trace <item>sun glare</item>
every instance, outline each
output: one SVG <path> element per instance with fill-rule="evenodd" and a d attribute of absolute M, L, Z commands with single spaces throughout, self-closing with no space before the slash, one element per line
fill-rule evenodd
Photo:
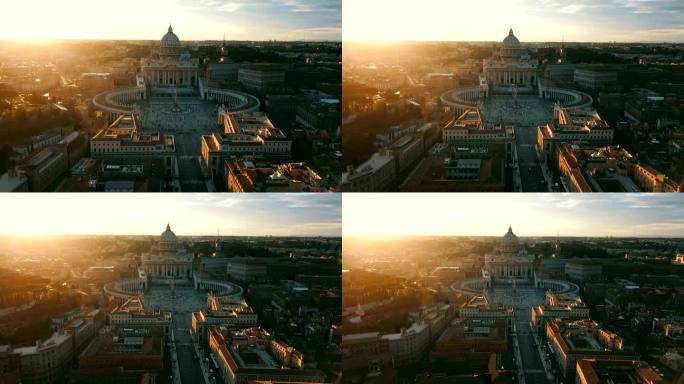
<path fill-rule="evenodd" d="M 524 13 L 520 7 L 516 7 L 516 1 L 507 2 L 499 1 L 495 4 L 491 1 L 456 1 L 432 0 L 417 2 L 400 2 L 389 0 L 364 1 L 358 0 L 343 1 L 343 40 L 368 41 L 393 41 L 482 40 L 501 40 L 501 28 L 505 29 L 514 22 L 520 30 L 533 23 L 538 29 L 540 21 Z M 491 12 L 492 7 L 496 7 L 497 12 Z M 477 15 L 486 15 L 486 17 L 472 17 Z M 491 28 L 496 25 L 499 30 Z"/>

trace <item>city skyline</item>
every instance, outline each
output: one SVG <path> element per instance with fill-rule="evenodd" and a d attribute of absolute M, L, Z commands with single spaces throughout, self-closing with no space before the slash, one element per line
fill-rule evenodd
<path fill-rule="evenodd" d="M 245 195 L 224 196 L 212 194 L 185 194 L 151 195 L 118 194 L 110 196 L 83 194 L 67 194 L 51 196 L 47 200 L 43 194 L 16 194 L 7 196 L 0 201 L 0 210 L 13 220 L 3 220 L 0 224 L 0 235 L 35 236 L 80 235 L 159 235 L 168 223 L 179 236 L 214 235 L 218 232 L 223 236 L 341 236 L 341 197 L 337 195 L 266 194 L 261 196 Z M 40 213 L 40 219 L 27 215 L 28 211 Z"/>
<path fill-rule="evenodd" d="M 170 1 L 152 0 L 141 2 L 126 0 L 112 3 L 71 0 L 55 3 L 38 0 L 26 0 L 5 8 L 0 18 L 0 40 L 156 40 L 160 38 L 159 31 L 171 24 L 182 36 L 183 40 L 221 40 L 225 33 L 226 40 L 274 40 L 339 41 L 341 37 L 341 0 L 304 1 L 300 0 L 273 0 L 254 2 L 243 0 L 174 0 Z"/>
<path fill-rule="evenodd" d="M 508 1 L 486 0 L 474 2 L 435 0 L 396 3 L 389 0 L 366 2 L 358 0 L 348 0 L 343 3 L 343 40 L 370 41 L 499 41 L 502 37 L 502 26 L 512 27 L 520 38 L 527 42 L 565 41 L 570 42 L 684 42 L 684 26 L 680 21 L 684 15 L 684 7 L 681 2 L 670 0 L 635 0 L 621 1 L 611 0 L 589 1 L 585 0 L 569 3 L 556 0 L 518 0 Z M 384 17 L 379 19 L 381 13 Z"/>
<path fill-rule="evenodd" d="M 684 237 L 684 209 L 677 195 L 612 194 L 608 195 L 532 194 L 515 195 L 511 194 L 435 194 L 376 194 L 361 196 L 354 194 L 345 194 L 343 201 L 343 236 L 408 236 L 499 236 L 511 226 L 518 236 L 604 237 Z"/>

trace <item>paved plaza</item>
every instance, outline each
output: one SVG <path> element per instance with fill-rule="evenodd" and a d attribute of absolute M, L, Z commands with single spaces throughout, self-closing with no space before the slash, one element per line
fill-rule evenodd
<path fill-rule="evenodd" d="M 159 131 L 165 134 L 174 135 L 175 139 L 181 191 L 186 192 L 211 192 L 208 187 L 207 178 L 203 175 L 200 163 L 200 136 L 208 135 L 221 130 L 218 120 L 218 107 L 212 102 L 206 102 L 199 99 L 179 98 L 176 104 L 171 98 L 154 98 L 139 105 L 142 130 L 149 132 Z"/>
<path fill-rule="evenodd" d="M 514 288 L 507 285 L 501 286 L 495 285 L 489 292 L 489 298 L 492 304 L 497 305 L 502 305 L 513 306 L 517 308 L 527 308 L 527 309 L 545 302 L 545 292 L 540 289 L 536 289 L 531 286 L 518 286 Z M 529 320 L 529 310 L 527 314 Z"/>
<path fill-rule="evenodd" d="M 519 95 L 515 97 L 512 95 L 492 95 L 484 101 L 483 109 L 486 121 L 490 123 L 520 125 L 524 126 L 541 125 L 546 123 L 552 121 L 554 104 L 552 101 L 546 100 L 533 95 Z"/>
<path fill-rule="evenodd" d="M 206 307 L 208 293 L 203 290 L 196 290 L 191 286 L 175 286 L 173 290 L 168 285 L 154 285 L 147 289 L 144 294 L 145 306 L 149 308 L 165 310 L 182 313 L 189 313 Z"/>
<path fill-rule="evenodd" d="M 203 101 L 198 98 L 179 98 L 175 105 L 172 98 L 154 98 L 139 104 L 141 124 L 144 131 L 159 131 L 169 134 L 174 134 L 178 132 L 193 132 L 201 134 L 211 133 L 215 131 L 219 128 L 217 120 L 218 108 L 213 102 L 207 102 Z"/>

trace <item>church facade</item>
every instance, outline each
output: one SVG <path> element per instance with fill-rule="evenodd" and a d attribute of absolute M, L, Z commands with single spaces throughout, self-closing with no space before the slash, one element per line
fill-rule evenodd
<path fill-rule="evenodd" d="M 520 42 L 513 32 L 512 27 L 508 35 L 503 41 L 498 51 L 489 59 L 483 60 L 483 72 L 488 84 L 496 90 L 509 89 L 513 87 L 532 90 L 537 83 L 537 64 L 521 47 Z"/>
<path fill-rule="evenodd" d="M 513 232 L 510 226 L 508 231 L 503 237 L 499 248 L 499 252 L 485 256 L 485 263 L 484 268 L 492 282 L 519 283 L 529 283 L 533 281 L 534 277 L 534 266 L 527 252 L 521 244 L 518 238 Z"/>
<path fill-rule="evenodd" d="M 171 229 L 169 224 L 161 235 L 157 245 L 153 248 L 151 253 L 143 256 L 142 268 L 148 279 L 157 280 L 179 280 L 192 279 L 193 265 L 193 255 L 186 252 L 183 248 L 179 246 L 177 238 L 175 234 Z"/>
<path fill-rule="evenodd" d="M 168 32 L 162 39 L 157 55 L 142 59 L 141 65 L 143 78 L 148 86 L 153 88 L 166 87 L 194 87 L 198 85 L 198 61 L 187 53 L 183 52 L 180 40 L 173 30 L 172 26 L 169 26 Z"/>

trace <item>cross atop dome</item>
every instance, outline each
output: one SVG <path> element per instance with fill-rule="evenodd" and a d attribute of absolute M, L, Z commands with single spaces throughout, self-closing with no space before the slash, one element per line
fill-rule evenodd
<path fill-rule="evenodd" d="M 168 231 L 172 230 L 170 228 L 170 222 L 168 223 L 167 224 L 166 230 Z"/>
<path fill-rule="evenodd" d="M 509 225 L 508 233 L 513 233 L 512 228 L 512 227 L 513 226 Z"/>
<path fill-rule="evenodd" d="M 509 36 L 514 36 L 514 33 L 512 29 L 512 27 L 511 25 L 509 32 Z"/>
<path fill-rule="evenodd" d="M 168 29 L 168 33 L 173 33 L 172 25 L 170 24 Z"/>

